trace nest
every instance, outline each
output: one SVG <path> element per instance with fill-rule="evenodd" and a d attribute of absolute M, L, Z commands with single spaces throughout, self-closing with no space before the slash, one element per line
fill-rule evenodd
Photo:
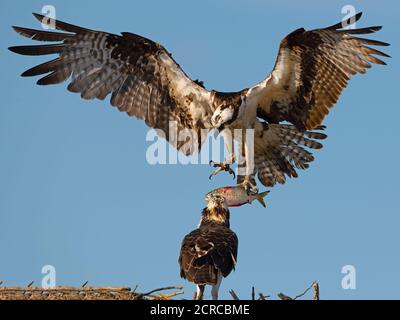
<path fill-rule="evenodd" d="M 46 289 L 41 287 L 33 287 L 32 283 L 25 287 L 12 287 L 2 286 L 0 281 L 0 300 L 173 300 L 174 297 L 184 294 L 182 286 L 173 286 L 158 288 L 145 293 L 140 293 L 136 291 L 137 287 L 133 289 L 126 287 L 92 287 L 86 286 L 87 282 L 80 287 L 60 286 Z M 311 299 L 315 300 L 319 300 L 319 285 L 315 280 L 309 287 L 299 294 L 293 297 L 280 293 L 277 295 L 280 300 L 296 300 L 303 297 L 311 290 L 313 294 Z M 260 293 L 256 294 L 254 286 L 252 287 L 250 300 L 269 300 L 271 296 Z M 234 300 L 241 300 L 233 289 L 228 291 Z M 164 291 L 173 291 L 168 293 Z"/>
<path fill-rule="evenodd" d="M 0 300 L 171 300 L 171 298 L 184 293 L 181 291 L 177 291 L 170 293 L 163 293 L 160 291 L 171 290 L 180 290 L 183 288 L 178 286 L 159 288 L 146 293 L 142 293 L 136 292 L 136 287 L 133 291 L 128 287 L 76 287 L 58 286 L 54 288 L 45 289 L 40 287 L 34 287 L 28 286 L 26 287 L 0 287 Z"/>

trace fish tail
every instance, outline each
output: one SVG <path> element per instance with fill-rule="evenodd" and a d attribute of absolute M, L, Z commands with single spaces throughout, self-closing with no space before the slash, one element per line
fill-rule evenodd
<path fill-rule="evenodd" d="M 260 202 L 260 204 L 264 207 L 266 207 L 266 204 L 263 198 L 271 191 L 266 191 L 261 193 L 260 193 L 256 195 L 256 200 Z"/>

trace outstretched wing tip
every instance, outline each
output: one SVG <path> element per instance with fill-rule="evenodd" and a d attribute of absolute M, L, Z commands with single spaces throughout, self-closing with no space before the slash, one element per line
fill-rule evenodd
<path fill-rule="evenodd" d="M 13 26 L 10 27 L 14 30 L 14 31 L 22 36 L 29 38 L 30 38 L 33 36 L 26 31 L 30 30 L 26 28 L 13 25 Z"/>
<path fill-rule="evenodd" d="M 41 14 L 33 12 L 32 13 L 33 17 L 39 21 L 40 23 L 44 23 L 43 21 L 45 18 L 45 16 Z"/>
<path fill-rule="evenodd" d="M 340 22 L 330 26 L 329 26 L 324 29 L 331 30 L 336 30 L 340 29 L 344 27 L 344 24 L 349 25 L 351 25 L 358 21 L 361 17 L 363 13 L 364 12 L 360 12 L 350 17 L 345 20 L 340 21 Z"/>
<path fill-rule="evenodd" d="M 10 46 L 12 47 L 8 47 L 8 50 L 12 52 L 17 54 L 24 55 L 25 50 L 24 46 Z"/>
<path fill-rule="evenodd" d="M 16 52 L 15 52 L 15 48 L 17 47 L 14 46 L 10 46 L 12 47 L 8 47 L 8 50 L 15 53 L 18 53 Z"/>
<path fill-rule="evenodd" d="M 347 19 L 346 21 L 351 21 L 353 18 L 355 23 L 356 22 L 362 17 L 363 13 L 362 11 L 361 11 L 357 13 L 353 16 Z"/>
<path fill-rule="evenodd" d="M 40 21 L 44 18 L 44 15 L 34 12 L 32 12 L 32 15 L 37 19 Z"/>
<path fill-rule="evenodd" d="M 30 77 L 31 76 L 29 72 L 28 71 L 30 70 L 27 70 L 23 72 L 19 75 L 22 77 Z"/>

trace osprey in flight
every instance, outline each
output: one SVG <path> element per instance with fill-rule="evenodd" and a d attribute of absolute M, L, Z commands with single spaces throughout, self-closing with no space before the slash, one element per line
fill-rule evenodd
<path fill-rule="evenodd" d="M 33 46 L 19 46 L 8 48 L 13 52 L 25 55 L 39 55 L 58 54 L 57 58 L 34 67 L 24 72 L 22 76 L 46 75 L 36 82 L 40 85 L 57 84 L 71 78 L 67 90 L 79 93 L 83 99 L 104 99 L 111 93 L 111 104 L 120 110 L 145 121 L 148 126 L 158 129 L 170 143 L 187 155 L 199 150 L 205 139 L 201 131 L 214 129 L 221 133 L 230 155 L 223 163 L 213 163 L 218 168 L 213 174 L 223 170 L 232 172 L 229 166 L 235 161 L 231 132 L 235 129 L 253 129 L 254 137 L 252 145 L 245 141 L 240 154 L 244 154 L 245 174 L 239 175 L 237 180 L 244 183 L 248 190 L 256 190 L 254 178 L 256 174 L 263 185 L 270 186 L 285 182 L 286 176 L 297 177 L 296 169 L 305 169 L 314 158 L 307 148 L 316 149 L 323 147 L 317 140 L 327 137 L 319 131 L 324 118 L 336 102 L 352 75 L 365 72 L 373 63 L 386 64 L 375 56 L 389 56 L 369 46 L 387 46 L 387 43 L 362 38 L 355 35 L 374 33 L 382 28 L 378 26 L 355 29 L 342 28 L 360 19 L 360 13 L 346 21 L 324 28 L 307 31 L 301 27 L 287 35 L 281 42 L 275 66 L 266 78 L 252 87 L 236 92 L 220 92 L 206 89 L 200 81 L 192 81 L 174 60 L 171 55 L 162 45 L 138 35 L 126 32 L 119 35 L 87 29 L 51 19 L 38 14 L 33 15 L 40 21 L 64 32 L 53 32 L 14 27 L 18 33 L 33 40 L 58 43 Z M 179 139 L 181 132 L 196 132 L 197 139 Z M 171 134 L 173 128 L 178 134 Z"/>
<path fill-rule="evenodd" d="M 237 236 L 230 228 L 230 213 L 226 205 L 226 201 L 224 197 L 216 194 L 211 194 L 207 196 L 208 205 L 203 210 L 199 227 L 184 237 L 182 244 L 179 259 L 181 277 L 197 284 L 197 290 L 194 298 L 197 300 L 203 300 L 205 285 L 212 285 L 211 295 L 213 300 L 217 300 L 219 287 L 223 277 L 227 277 L 234 268 L 237 260 L 238 240 Z"/>

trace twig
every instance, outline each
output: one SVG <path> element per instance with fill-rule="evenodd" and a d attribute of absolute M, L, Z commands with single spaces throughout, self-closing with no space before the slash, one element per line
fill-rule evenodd
<path fill-rule="evenodd" d="M 183 288 L 183 286 L 169 286 L 167 287 L 163 287 L 152 290 L 146 293 L 142 293 L 138 295 L 138 298 L 142 298 L 143 297 L 151 294 L 158 291 L 171 290 L 175 289 L 178 290 L 182 290 Z"/>
<path fill-rule="evenodd" d="M 313 286 L 315 282 L 315 280 L 312 284 L 301 293 L 294 297 L 293 300 L 295 300 L 303 296 L 312 288 L 313 288 Z"/>
<path fill-rule="evenodd" d="M 279 293 L 278 296 L 281 300 L 292 300 L 294 299 L 282 293 Z"/>
<path fill-rule="evenodd" d="M 257 300 L 265 300 L 271 296 L 265 296 L 264 294 L 260 293 L 259 294 L 259 299 Z"/>
<path fill-rule="evenodd" d="M 313 290 L 313 299 L 316 300 L 320 300 L 319 295 L 319 285 L 315 280 L 312 286 Z"/>
<path fill-rule="evenodd" d="M 238 296 L 236 294 L 232 288 L 229 292 L 235 301 L 236 300 L 240 300 Z"/>
<path fill-rule="evenodd" d="M 282 293 L 279 293 L 278 296 L 281 300 L 296 300 L 299 298 L 300 298 L 306 294 L 309 290 L 313 289 L 313 299 L 315 300 L 319 300 L 319 287 L 317 282 L 313 280 L 312 284 L 301 293 L 292 298 Z"/>
<path fill-rule="evenodd" d="M 175 296 L 184 294 L 184 292 L 182 291 L 178 292 L 175 292 L 167 294 L 151 295 L 149 295 L 147 296 L 153 298 L 150 300 L 172 300 L 169 298 L 175 297 Z"/>

